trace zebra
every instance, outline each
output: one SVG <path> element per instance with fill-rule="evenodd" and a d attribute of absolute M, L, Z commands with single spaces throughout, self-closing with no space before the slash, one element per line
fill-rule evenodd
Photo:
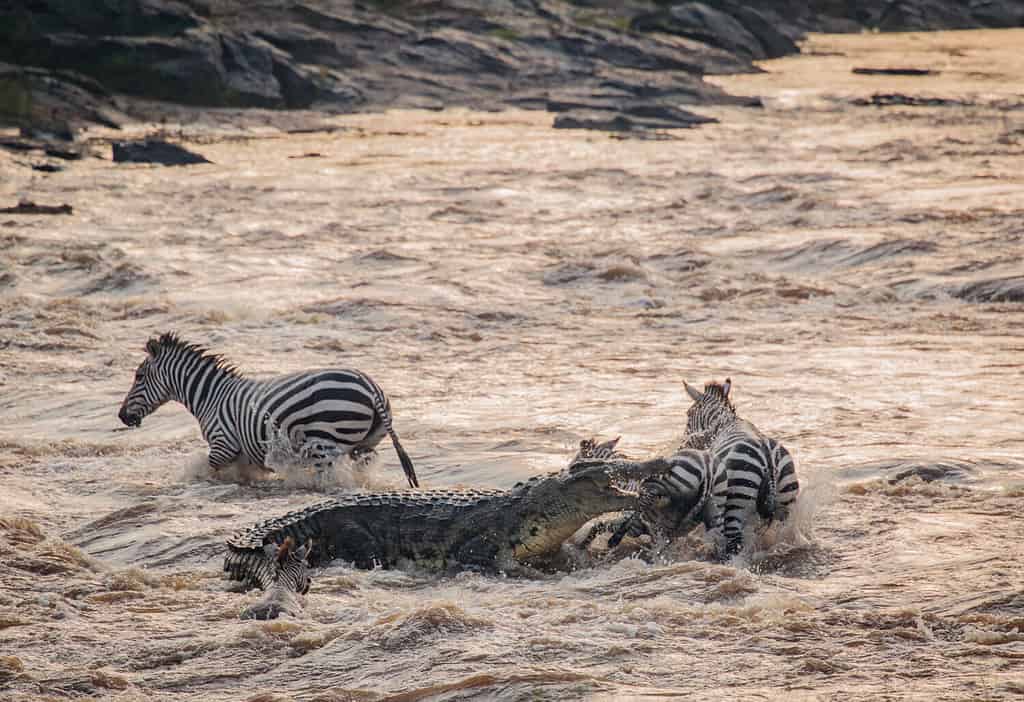
<path fill-rule="evenodd" d="M 727 473 L 728 488 L 724 514 L 724 529 L 727 555 L 735 555 L 742 549 L 744 528 L 755 513 L 770 524 L 773 519 L 785 520 L 798 494 L 799 485 L 792 456 L 777 440 L 764 436 L 754 424 L 739 417 L 729 397 L 732 381 L 727 378 L 724 384 L 709 382 L 702 393 L 684 382 L 684 388 L 694 402 L 687 412 L 687 425 L 684 447 L 709 450 L 716 464 Z"/>
<path fill-rule="evenodd" d="M 301 611 L 301 603 L 296 596 L 307 594 L 312 582 L 309 569 L 308 556 L 312 548 L 312 541 L 308 540 L 303 546 L 296 547 L 293 538 L 289 536 L 280 544 L 269 543 L 264 546 L 265 559 L 255 574 L 256 583 L 267 592 L 260 601 L 242 611 L 241 618 L 263 620 L 276 618 L 283 613 L 294 615 Z"/>
<path fill-rule="evenodd" d="M 598 444 L 596 439 L 593 438 L 581 440 L 579 444 L 579 448 L 576 454 L 570 462 L 570 468 L 580 462 L 595 460 L 607 460 L 615 458 L 622 458 L 624 455 L 614 450 L 621 438 L 621 436 L 606 442 Z"/>
<path fill-rule="evenodd" d="M 699 523 L 703 523 L 708 534 L 712 537 L 717 550 L 721 551 L 724 531 L 724 515 L 727 493 L 727 476 L 724 470 L 719 469 L 709 451 L 684 448 L 666 459 L 669 467 L 665 473 L 644 480 L 633 488 L 638 494 L 638 505 L 636 510 L 613 519 L 600 522 L 591 529 L 579 546 L 585 548 L 601 533 L 613 531 L 607 546 L 614 549 L 627 535 L 635 538 L 648 534 L 665 542 L 683 536 Z"/>
<path fill-rule="evenodd" d="M 208 464 L 216 471 L 241 458 L 255 465 L 265 467 L 269 442 L 279 433 L 288 439 L 292 447 L 311 459 L 321 475 L 336 457 L 347 454 L 356 460 L 367 460 L 386 433 L 391 439 L 411 488 L 420 487 L 414 467 L 392 426 L 391 402 L 381 388 L 367 375 L 355 370 L 332 369 L 304 371 L 260 381 L 245 377 L 236 367 L 205 348 L 181 339 L 171 331 L 148 341 L 145 346 L 147 356 L 138 367 L 133 384 L 119 410 L 119 419 L 129 427 L 139 427 L 143 419 L 170 400 L 182 403 L 198 421 L 209 447 Z"/>

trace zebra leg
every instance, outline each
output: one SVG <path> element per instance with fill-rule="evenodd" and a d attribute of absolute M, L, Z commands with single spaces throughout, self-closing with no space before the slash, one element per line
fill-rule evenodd
<path fill-rule="evenodd" d="M 208 464 L 211 469 L 216 472 L 236 461 L 240 453 L 239 449 L 230 445 L 227 441 L 223 441 L 215 439 L 210 442 L 210 450 L 208 456 Z"/>
<path fill-rule="evenodd" d="M 608 548 L 612 549 L 617 547 L 625 536 L 629 535 L 638 537 L 644 534 L 650 534 L 650 531 L 644 522 L 640 517 L 638 512 L 634 512 L 619 520 L 615 531 L 608 541 Z"/>
<path fill-rule="evenodd" d="M 328 476 L 336 461 L 343 453 L 338 446 L 332 443 L 323 441 L 310 441 L 303 447 L 302 455 L 312 460 L 318 484 L 326 485 Z"/>
<path fill-rule="evenodd" d="M 742 550 L 745 530 L 755 512 L 754 500 L 743 497 L 741 501 L 734 502 L 732 494 L 726 506 L 724 518 L 724 530 L 726 541 L 726 553 L 728 557 L 734 556 Z"/>
<path fill-rule="evenodd" d="M 701 514 L 707 537 L 711 540 L 714 546 L 716 557 L 720 557 L 725 551 L 726 547 L 724 529 L 724 511 L 725 507 L 724 500 L 719 501 L 713 496 L 706 501 Z"/>
<path fill-rule="evenodd" d="M 370 465 L 377 458 L 378 453 L 374 448 L 358 446 L 354 446 L 348 454 L 355 467 L 364 469 Z"/>
<path fill-rule="evenodd" d="M 630 518 L 626 515 L 617 518 L 603 519 L 590 528 L 587 534 L 576 546 L 580 549 L 587 550 L 598 536 L 611 531 L 613 527 L 617 530 L 622 520 Z"/>
<path fill-rule="evenodd" d="M 725 518 L 728 494 L 728 475 L 726 470 L 718 468 L 710 479 L 714 481 L 711 486 L 710 494 L 706 500 L 701 514 L 706 533 L 714 545 L 716 557 L 722 558 L 726 552 Z"/>
<path fill-rule="evenodd" d="M 799 482 L 796 476 L 794 463 L 790 454 L 785 448 L 779 444 L 776 457 L 776 473 L 778 477 L 777 518 L 783 522 L 789 515 L 791 506 L 797 498 L 799 491 Z"/>

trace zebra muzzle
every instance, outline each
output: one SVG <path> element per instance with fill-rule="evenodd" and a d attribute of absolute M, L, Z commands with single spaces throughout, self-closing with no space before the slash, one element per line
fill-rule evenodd
<path fill-rule="evenodd" d="M 131 414 L 123 407 L 117 415 L 122 423 L 129 427 L 137 427 L 141 425 L 142 417 L 138 415 Z"/>

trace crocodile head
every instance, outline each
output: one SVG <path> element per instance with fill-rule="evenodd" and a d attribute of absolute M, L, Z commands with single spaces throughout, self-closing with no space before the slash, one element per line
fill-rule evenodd
<path fill-rule="evenodd" d="M 526 563 L 541 561 L 557 553 L 565 541 L 587 521 L 601 514 L 635 508 L 637 499 L 636 493 L 621 487 L 666 472 L 671 466 L 665 459 L 637 462 L 620 459 L 598 460 L 584 458 L 573 462 L 568 468 L 554 475 L 535 478 L 516 486 L 512 492 L 518 493 L 522 523 L 513 551 L 515 560 Z"/>

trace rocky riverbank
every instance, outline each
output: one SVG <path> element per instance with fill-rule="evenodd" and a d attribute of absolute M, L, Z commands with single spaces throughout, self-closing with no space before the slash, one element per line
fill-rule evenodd
<path fill-rule="evenodd" d="M 455 0 L 269 1 L 254 3 L 237 0 L 95 0 L 80 4 L 45 0 L 0 8 L 0 123 L 58 135 L 88 124 L 111 126 L 134 120 L 194 119 L 198 110 L 231 108 L 310 109 L 332 113 L 379 110 L 392 107 L 437 108 L 460 106 L 489 110 L 516 107 L 560 112 L 554 126 L 625 130 L 695 126 L 709 120 L 685 109 L 693 105 L 758 104 L 757 99 L 737 98 L 703 80 L 704 75 L 756 71 L 753 61 L 798 52 L 796 41 L 807 31 L 847 32 L 1018 26 L 1024 24 L 1024 0 L 966 3 L 939 0 L 873 1 L 855 3 L 717 0 L 672 3 L 637 0 L 508 0 L 484 3 Z"/>

